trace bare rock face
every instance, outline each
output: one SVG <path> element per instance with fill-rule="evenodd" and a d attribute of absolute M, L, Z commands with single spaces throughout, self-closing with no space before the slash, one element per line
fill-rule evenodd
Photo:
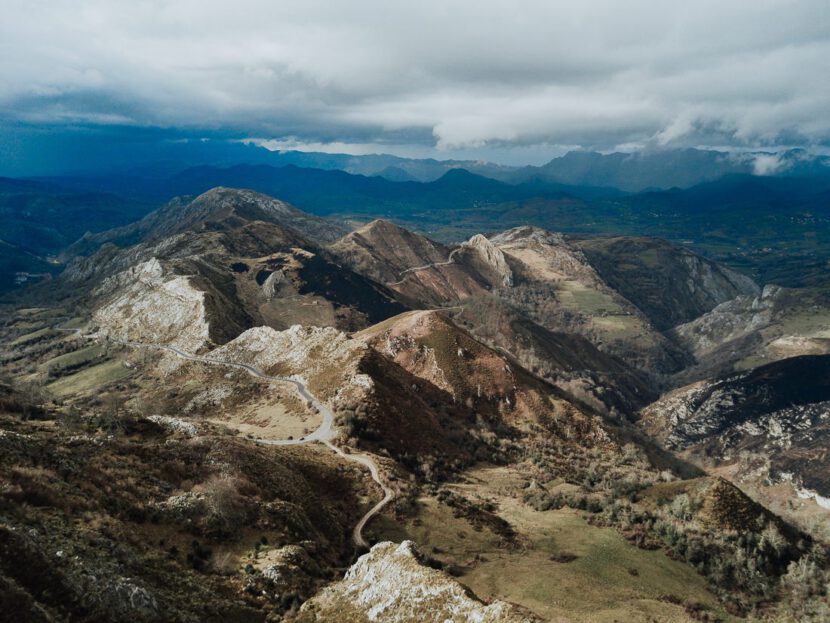
<path fill-rule="evenodd" d="M 307 327 L 295 325 L 284 331 L 277 331 L 269 327 L 255 327 L 247 330 L 233 340 L 209 353 L 210 358 L 250 365 L 273 375 L 294 376 L 305 379 L 314 392 L 324 399 L 346 398 L 350 394 L 363 394 L 371 389 L 371 379 L 358 371 L 360 362 L 369 349 L 362 341 L 351 339 L 342 332 L 330 327 Z"/>
<path fill-rule="evenodd" d="M 106 280 L 96 294 L 102 296 L 107 301 L 94 313 L 93 318 L 104 334 L 126 341 L 138 341 L 150 344 L 167 344 L 191 351 L 197 351 L 209 342 L 209 328 L 206 314 L 204 292 L 194 288 L 188 277 L 167 273 L 158 259 L 152 258 Z"/>
<path fill-rule="evenodd" d="M 477 234 L 461 245 L 463 250 L 471 250 L 478 261 L 483 273 L 490 273 L 495 275 L 497 284 L 502 286 L 509 287 L 513 285 L 513 273 L 506 260 L 504 255 L 500 249 L 494 245 L 491 241 L 481 234 Z"/>
<path fill-rule="evenodd" d="M 249 190 L 217 187 L 191 200 L 187 198 L 176 198 L 138 222 L 100 235 L 106 241 L 107 236 L 117 236 L 126 233 L 139 236 L 146 241 L 159 241 L 179 233 L 191 231 L 204 231 L 213 227 L 232 224 L 239 221 L 260 221 L 280 225 L 319 243 L 331 242 L 344 233 L 340 227 L 331 222 L 304 212 L 284 202 L 269 196 Z"/>
<path fill-rule="evenodd" d="M 528 281 L 554 281 L 573 280 L 593 286 L 599 285 L 601 280 L 587 260 L 581 250 L 567 243 L 562 235 L 535 227 L 525 226 L 511 229 L 494 236 L 490 241 L 514 263 L 521 266 L 521 276 Z"/>
<path fill-rule="evenodd" d="M 702 356 L 726 342 L 730 342 L 766 327 L 772 322 L 777 299 L 782 292 L 781 288 L 767 285 L 759 296 L 742 295 L 720 304 L 710 312 L 690 322 L 675 328 L 674 333 L 679 341 L 686 346 L 698 357 Z"/>
<path fill-rule="evenodd" d="M 765 363 L 806 355 L 820 355 L 830 353 L 830 344 L 827 339 L 826 320 L 821 311 L 827 305 L 825 294 L 806 289 L 789 289 L 767 284 L 759 296 L 740 296 L 719 305 L 708 313 L 675 328 L 669 333 L 669 337 L 695 357 L 697 363 L 681 373 L 675 381 L 678 386 L 702 379 L 718 376 Z"/>
<path fill-rule="evenodd" d="M 830 419 L 830 355 L 811 355 L 789 358 L 752 369 L 697 383 L 671 392 L 641 411 L 640 425 L 667 448 L 685 453 L 692 458 L 704 462 L 740 485 L 754 487 L 756 498 L 808 529 L 817 509 L 806 507 L 802 500 L 811 497 L 823 511 L 830 510 L 830 463 L 828 456 Z M 789 497 L 789 502 L 783 509 L 775 506 Z M 821 532 L 826 534 L 826 514 Z"/>
<path fill-rule="evenodd" d="M 276 270 L 268 276 L 261 287 L 263 298 L 269 301 L 274 298 L 277 286 L 285 279 L 284 273 L 280 270 Z"/>
<path fill-rule="evenodd" d="M 343 580 L 326 588 L 304 604 L 297 619 L 303 623 L 330 621 L 350 622 L 421 623 L 460 623 L 464 622 L 487 623 L 528 623 L 538 620 L 499 600 L 486 605 L 449 576 L 424 564 L 422 557 L 413 542 L 405 541 L 400 544 L 383 542 L 376 545 L 350 568 Z"/>

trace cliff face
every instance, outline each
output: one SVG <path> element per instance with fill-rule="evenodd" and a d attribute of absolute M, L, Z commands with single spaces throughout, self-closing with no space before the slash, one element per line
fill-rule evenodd
<path fill-rule="evenodd" d="M 461 252 L 468 255 L 470 263 L 477 268 L 480 273 L 488 276 L 495 286 L 509 287 L 513 285 L 513 274 L 502 251 L 483 235 L 477 234 L 463 244 Z"/>
<path fill-rule="evenodd" d="M 330 400 L 365 395 L 372 386 L 372 379 L 357 370 L 368 349 L 365 344 L 358 340 L 349 339 L 345 334 L 331 327 L 306 327 L 295 325 L 284 331 L 277 331 L 268 327 L 256 327 L 249 329 L 233 340 L 209 353 L 210 358 L 250 365 L 269 374 L 302 378 L 321 399 Z"/>
<path fill-rule="evenodd" d="M 492 244 L 505 254 L 517 275 L 515 280 L 545 282 L 571 280 L 593 287 L 601 285 L 601 279 L 579 249 L 567 243 L 562 235 L 534 227 L 524 226 L 505 231 L 491 238 Z"/>
<path fill-rule="evenodd" d="M 758 295 L 742 295 L 719 305 L 707 313 L 670 331 L 668 335 L 678 344 L 694 356 L 696 363 L 678 376 L 677 386 L 704 378 L 720 376 L 731 372 L 797 356 L 827 354 L 830 350 L 830 343 L 827 339 L 830 316 L 826 310 L 827 305 L 826 296 L 819 291 L 787 289 L 768 284 Z"/>
<path fill-rule="evenodd" d="M 773 286 L 766 286 L 759 296 L 743 295 L 720 304 L 707 313 L 687 323 L 678 326 L 672 331 L 677 340 L 685 346 L 698 357 L 706 355 L 724 343 L 737 340 L 770 325 L 773 321 L 778 299 L 783 293 L 783 289 Z"/>

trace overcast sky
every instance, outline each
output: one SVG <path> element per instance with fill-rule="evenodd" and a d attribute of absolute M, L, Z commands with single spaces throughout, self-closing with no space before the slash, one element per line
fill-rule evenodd
<path fill-rule="evenodd" d="M 825 149 L 830 145 L 830 2 L 826 0 L 657 0 L 505 1 L 236 0 L 232 1 L 0 0 L 0 129 L 48 127 L 52 132 L 92 126 L 164 129 L 176 135 L 263 139 L 268 145 L 361 153 L 372 152 L 539 161 L 573 147 L 628 150 L 644 146 L 708 146 L 741 148 L 801 146 Z"/>

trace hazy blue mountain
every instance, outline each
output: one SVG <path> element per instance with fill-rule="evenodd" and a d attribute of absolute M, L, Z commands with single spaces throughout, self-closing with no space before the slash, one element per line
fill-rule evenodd
<path fill-rule="evenodd" d="M 830 158 L 811 155 L 802 150 L 791 150 L 778 155 L 764 152 L 740 154 L 691 149 L 665 150 L 647 152 L 602 154 L 584 151 L 573 151 L 540 167 L 527 167 L 499 176 L 506 181 L 517 182 L 539 179 L 573 185 L 605 186 L 635 192 L 651 189 L 685 188 L 731 175 L 739 174 L 784 177 L 813 176 L 817 175 L 830 176 Z"/>
<path fill-rule="evenodd" d="M 797 160 L 802 157 L 792 151 L 794 163 L 785 177 L 731 174 L 689 187 L 629 193 L 606 187 L 568 185 L 537 174 L 516 185 L 453 167 L 434 182 L 394 181 L 378 175 L 368 176 L 300 166 L 241 165 L 191 167 L 168 176 L 129 175 L 65 176 L 32 181 L 0 179 L 0 208 L 6 241 L 38 255 L 54 253 L 88 231 L 98 231 L 135 220 L 152 208 L 178 195 L 198 195 L 216 186 L 251 189 L 280 199 L 315 214 L 365 223 L 377 217 L 389 218 L 444 242 L 461 240 L 476 233 L 501 230 L 526 224 L 583 237 L 614 234 L 656 236 L 679 242 L 753 276 L 758 282 L 795 286 L 826 284 L 830 255 L 830 178 L 820 160 Z M 564 157 L 565 161 L 601 162 L 609 172 L 612 164 L 622 162 L 622 156 L 589 155 Z M 390 177 L 407 178 L 405 169 L 385 169 Z M 691 151 L 690 158 L 706 158 L 708 152 Z M 800 169 L 813 174 L 807 178 L 792 175 Z"/>

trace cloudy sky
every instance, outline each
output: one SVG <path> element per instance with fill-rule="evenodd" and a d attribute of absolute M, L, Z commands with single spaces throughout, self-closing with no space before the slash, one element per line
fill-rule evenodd
<path fill-rule="evenodd" d="M 507 1 L 241 0 L 219 2 L 211 0 L 0 0 L 0 134 L 7 156 L 46 135 L 122 136 L 129 132 L 176 140 L 191 138 L 255 139 L 269 146 L 358 153 L 379 152 L 438 157 L 478 157 L 507 162 L 542 161 L 573 147 L 605 150 L 668 146 L 762 147 L 803 146 L 825 151 L 830 145 L 830 3 L 826 0 L 657 0 Z"/>

